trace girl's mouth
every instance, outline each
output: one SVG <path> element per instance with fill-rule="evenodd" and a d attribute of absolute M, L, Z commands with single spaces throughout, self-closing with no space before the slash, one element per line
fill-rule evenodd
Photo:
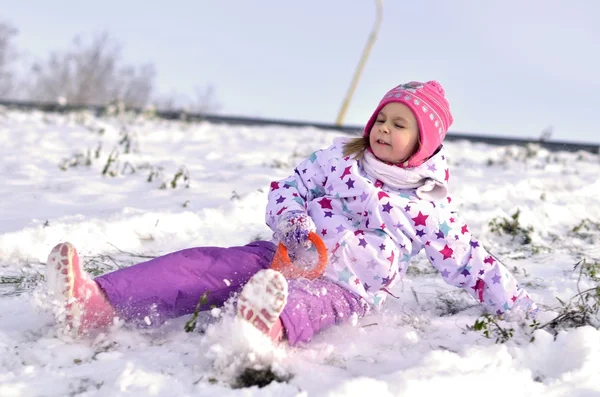
<path fill-rule="evenodd" d="M 378 140 L 377 138 L 376 143 L 383 145 L 385 145 L 389 146 L 389 144 L 379 139 Z"/>

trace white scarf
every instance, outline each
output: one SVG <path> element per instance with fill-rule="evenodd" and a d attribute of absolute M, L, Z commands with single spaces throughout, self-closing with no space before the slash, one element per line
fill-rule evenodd
<path fill-rule="evenodd" d="M 396 189 L 416 189 L 416 193 L 419 198 L 429 200 L 440 200 L 447 196 L 447 186 L 442 182 L 434 179 L 431 172 L 428 172 L 420 167 L 407 169 L 387 164 L 376 158 L 369 150 L 365 150 L 362 164 L 365 171 L 371 176 L 381 181 L 385 184 Z"/>

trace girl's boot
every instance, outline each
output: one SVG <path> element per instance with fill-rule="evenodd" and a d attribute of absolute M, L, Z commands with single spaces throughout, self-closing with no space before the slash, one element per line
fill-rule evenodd
<path fill-rule="evenodd" d="M 46 277 L 48 288 L 58 306 L 55 313 L 58 323 L 66 326 L 66 331 L 75 336 L 82 336 L 91 330 L 106 327 L 112 323 L 116 313 L 95 281 L 87 275 L 80 264 L 76 249 L 69 243 L 62 243 L 51 249 L 46 266 Z"/>
<path fill-rule="evenodd" d="M 288 290 L 287 280 L 280 272 L 270 269 L 265 269 L 255 273 L 243 288 L 239 296 L 237 306 L 237 312 L 238 316 L 251 323 L 261 331 L 269 336 L 274 342 L 278 343 L 283 337 L 284 328 L 279 317 L 287 302 Z"/>

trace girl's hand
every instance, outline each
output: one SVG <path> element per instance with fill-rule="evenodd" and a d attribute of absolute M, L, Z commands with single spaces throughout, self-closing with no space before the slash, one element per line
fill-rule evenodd
<path fill-rule="evenodd" d="M 510 322 L 514 322 L 523 323 L 528 321 L 526 320 L 535 320 L 537 315 L 538 315 L 539 309 L 535 303 L 528 297 L 524 297 L 519 300 L 510 310 L 506 312 L 501 315 L 502 319 Z"/>
<path fill-rule="evenodd" d="M 308 233 L 316 231 L 316 227 L 312 219 L 303 211 L 290 211 L 281 216 L 277 224 L 277 229 L 275 232 L 275 237 L 289 249 L 293 250 L 301 246 L 307 248 L 309 247 L 311 243 L 308 239 Z"/>

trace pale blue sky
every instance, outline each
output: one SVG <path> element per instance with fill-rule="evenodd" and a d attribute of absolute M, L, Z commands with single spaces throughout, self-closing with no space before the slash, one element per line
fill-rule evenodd
<path fill-rule="evenodd" d="M 31 59 L 45 56 L 49 50 L 66 48 L 75 34 L 92 34 L 106 30 L 124 45 L 124 58 L 131 63 L 153 62 L 157 69 L 157 90 L 167 93 L 174 90 L 191 95 L 195 86 L 212 85 L 223 114 L 229 114 L 312 121 L 334 122 L 375 18 L 375 0 L 313 0 L 295 1 L 273 0 L 119 1 L 1 0 L 2 18 L 21 30 L 15 44 Z M 418 1 L 386 0 L 384 4 L 384 18 L 380 32 L 345 119 L 346 124 L 363 124 L 382 95 L 393 86 L 405 81 L 437 79 L 444 85 L 455 117 L 451 130 L 493 135 L 535 138 L 548 126 L 554 126 L 553 139 L 600 143 L 600 76 L 600 0 L 422 0 Z"/>

